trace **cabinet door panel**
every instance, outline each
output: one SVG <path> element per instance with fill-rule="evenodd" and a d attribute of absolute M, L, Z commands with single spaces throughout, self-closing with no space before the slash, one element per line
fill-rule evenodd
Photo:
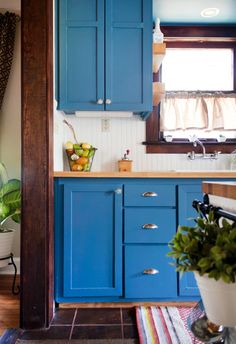
<path fill-rule="evenodd" d="M 142 73 L 139 72 L 142 70 L 142 59 L 136 56 L 142 57 L 142 30 L 131 28 L 132 29 L 123 28 L 125 29 L 113 28 L 112 53 L 112 61 L 115 68 L 112 68 L 112 88 L 110 92 L 110 96 L 113 106 L 123 103 L 126 104 L 140 104 L 143 102 Z M 131 80 L 134 87 L 130 87 L 130 81 L 128 84 L 127 80 Z M 126 49 L 121 47 L 125 45 Z"/>
<path fill-rule="evenodd" d="M 179 193 L 178 197 L 179 201 L 179 225 L 186 225 L 188 226 L 195 225 L 195 222 L 192 220 L 188 220 L 191 218 L 196 218 L 197 214 L 196 210 L 192 207 L 192 203 L 194 199 L 202 200 L 203 194 L 201 190 L 201 185 L 200 183 L 197 185 L 179 185 Z M 189 272 L 188 273 L 184 273 L 182 277 L 179 276 L 179 296 L 198 296 L 199 292 L 193 273 Z"/>
<path fill-rule="evenodd" d="M 67 0 L 67 7 L 66 5 L 67 13 L 67 19 L 71 21 L 96 21 L 97 19 L 97 9 L 98 1 L 96 0 Z"/>
<path fill-rule="evenodd" d="M 135 7 L 133 1 L 118 1 L 112 0 L 106 2 L 106 95 L 105 99 L 110 99 L 111 103 L 105 106 L 107 110 L 149 111 L 152 111 L 152 0 L 145 0 L 135 2 Z"/>
<path fill-rule="evenodd" d="M 103 105 L 97 105 L 97 99 L 104 99 L 104 0 L 77 1 L 67 0 L 61 0 L 59 7 L 59 108 L 68 112 L 78 110 L 89 109 L 100 110 L 104 109 Z"/>
<path fill-rule="evenodd" d="M 177 285 L 176 274 L 172 266 L 169 265 L 170 259 L 165 256 L 169 250 L 167 245 L 158 245 L 152 246 L 137 245 L 133 246 L 129 246 L 125 248 L 125 297 L 130 298 L 152 298 L 175 297 L 177 296 Z M 155 269 L 159 272 L 155 274 L 146 274 L 143 272 L 147 269 Z"/>
<path fill-rule="evenodd" d="M 134 5 L 134 1 L 132 0 L 121 0 L 117 1 L 112 1 L 112 5 L 113 21 L 116 22 L 128 22 L 132 23 L 137 22 L 142 22 L 143 20 L 143 1 L 141 0 L 136 0 L 135 3 L 135 7 Z"/>
<path fill-rule="evenodd" d="M 68 28 L 67 33 L 67 47 L 68 51 L 67 60 L 67 101 L 72 104 L 79 101 L 82 104 L 95 102 L 97 95 L 97 48 L 94 42 L 96 42 L 97 30 L 96 28 Z"/>
<path fill-rule="evenodd" d="M 122 289 L 122 231 L 121 222 L 122 212 L 121 208 L 122 196 L 114 192 L 118 185 L 100 186 L 95 185 L 83 186 L 76 186 L 67 184 L 64 189 L 64 265 L 63 269 L 64 277 L 63 296 L 113 296 L 121 295 Z"/>

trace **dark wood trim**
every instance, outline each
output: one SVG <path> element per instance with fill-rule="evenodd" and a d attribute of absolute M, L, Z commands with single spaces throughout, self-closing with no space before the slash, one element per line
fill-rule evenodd
<path fill-rule="evenodd" d="M 53 149 L 52 144 L 53 134 L 53 46 L 52 41 L 53 29 L 53 0 L 22 0 L 22 207 L 21 240 L 21 289 L 20 312 L 20 327 L 24 329 L 35 329 L 48 327 L 53 311 L 53 157 Z"/>
<path fill-rule="evenodd" d="M 201 26 L 195 25 L 177 26 L 161 25 L 161 29 L 164 35 L 166 41 L 170 40 L 170 38 L 179 38 L 181 41 L 188 37 L 188 41 L 194 38 L 198 38 L 207 40 L 207 38 L 212 39 L 217 38 L 221 38 L 221 42 L 224 38 L 226 41 L 235 40 L 236 36 L 236 25 L 221 25 Z"/>
<path fill-rule="evenodd" d="M 163 31 L 167 48 L 170 47 L 184 47 L 188 48 L 195 47 L 205 47 L 212 48 L 216 47 L 220 48 L 229 47 L 234 49 L 234 92 L 236 89 L 236 26 L 162 26 L 161 29 Z M 182 142 L 179 140 L 170 143 L 164 142 L 163 135 L 160 130 L 159 111 L 159 106 L 153 108 L 153 112 L 146 121 L 146 142 L 142 143 L 146 145 L 146 153 L 170 153 L 168 154 L 184 153 L 193 150 L 193 145 L 188 142 Z M 223 153 L 231 153 L 236 145 L 236 140 L 228 140 L 224 143 L 210 142 L 203 142 L 206 147 L 207 153 L 212 153 L 215 151 L 220 151 Z M 161 67 L 159 73 L 153 74 L 153 81 L 160 81 Z M 218 38 L 220 41 L 211 41 L 210 38 Z M 194 149 L 197 153 L 199 150 Z"/>

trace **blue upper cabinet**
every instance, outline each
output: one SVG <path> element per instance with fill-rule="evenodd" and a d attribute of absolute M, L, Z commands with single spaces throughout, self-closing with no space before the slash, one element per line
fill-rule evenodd
<path fill-rule="evenodd" d="M 60 0 L 59 5 L 59 35 L 58 44 L 59 48 L 58 61 L 58 108 L 67 112 L 73 112 L 77 110 L 118 110 L 139 112 L 152 110 L 152 0 L 146 0 L 79 0 Z"/>

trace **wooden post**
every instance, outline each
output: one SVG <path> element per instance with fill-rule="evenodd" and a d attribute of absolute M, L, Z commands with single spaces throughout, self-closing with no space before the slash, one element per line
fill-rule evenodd
<path fill-rule="evenodd" d="M 53 0 L 22 0 L 22 18 L 21 22 L 22 28 L 22 211 L 21 234 L 21 290 L 20 313 L 20 328 L 27 329 L 46 328 L 52 316 L 53 308 L 53 172 L 53 126 L 53 45 L 52 41 L 53 35 Z"/>

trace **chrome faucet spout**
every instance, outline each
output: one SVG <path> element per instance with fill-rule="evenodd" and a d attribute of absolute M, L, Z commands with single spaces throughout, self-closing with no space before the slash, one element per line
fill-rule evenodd
<path fill-rule="evenodd" d="M 202 147 L 203 157 L 206 155 L 206 151 L 205 147 L 201 141 L 195 136 L 193 136 L 192 140 L 194 148 L 195 146 L 196 148 L 198 144 L 199 145 Z"/>
<path fill-rule="evenodd" d="M 202 153 L 199 154 L 194 152 L 195 151 L 189 152 L 187 154 L 188 159 L 193 160 L 197 159 L 195 158 L 210 159 L 215 159 L 215 160 L 219 158 L 220 150 L 219 152 L 215 151 L 214 153 L 208 153 L 207 155 L 205 147 L 201 141 L 194 135 L 194 136 L 190 138 L 191 143 L 192 142 L 194 147 L 197 147 L 197 145 L 201 146 L 202 150 Z"/>

